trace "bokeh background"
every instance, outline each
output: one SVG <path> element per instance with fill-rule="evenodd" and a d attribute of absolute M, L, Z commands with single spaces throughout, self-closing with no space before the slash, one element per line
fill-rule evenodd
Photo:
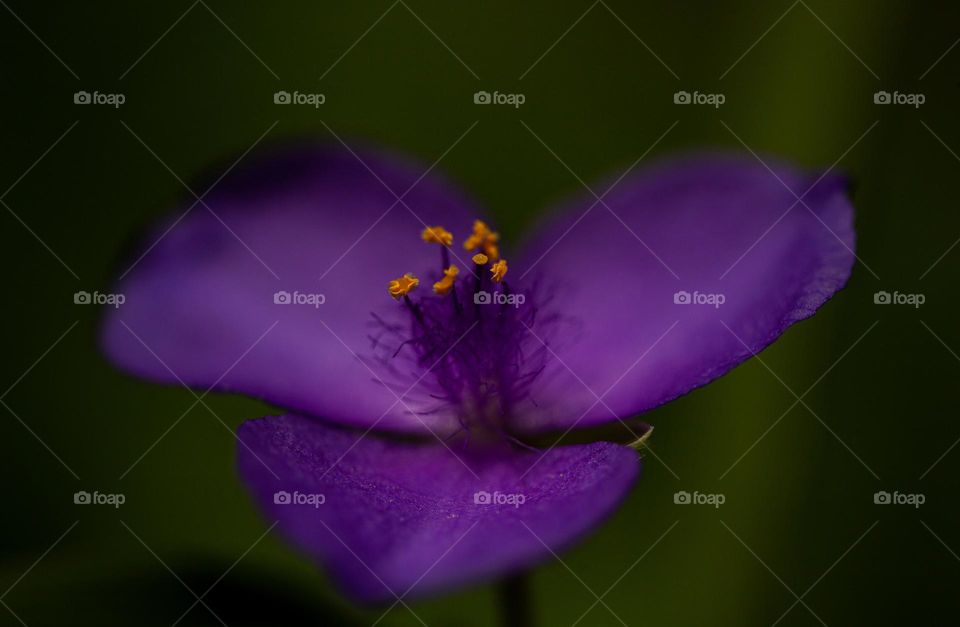
<path fill-rule="evenodd" d="M 3 509 L 0 526 L 0 624 L 173 624 L 195 601 L 191 588 L 228 625 L 337 624 L 417 625 L 421 621 L 403 607 L 359 610 L 342 600 L 319 571 L 267 530 L 234 474 L 235 426 L 270 409 L 248 400 L 213 394 L 205 399 L 222 424 L 187 391 L 139 382 L 111 369 L 95 349 L 99 308 L 73 304 L 74 291 L 106 290 L 138 232 L 187 197 L 184 187 L 254 144 L 308 135 L 385 144 L 431 162 L 455 145 L 438 165 L 489 207 L 506 238 L 515 238 L 558 199 L 620 172 L 638 159 L 715 146 L 779 156 L 813 168 L 837 167 L 855 180 L 859 261 L 847 289 L 761 355 L 716 382 L 645 416 L 656 428 L 644 476 L 623 508 L 596 534 L 533 574 L 534 603 L 543 625 L 607 625 L 750 625 L 955 624 L 958 619 L 960 426 L 956 419 L 960 334 L 956 322 L 960 224 L 955 183 L 960 177 L 960 11 L 955 3 L 910 1 L 638 2 L 611 0 L 457 3 L 424 1 L 76 3 L 5 0 L 1 3 L 0 262 L 5 284 L 0 420 Z M 493 587 L 481 586 L 411 606 L 428 625 L 489 625 L 497 620 Z M 71 495 L 79 489 L 126 494 L 122 508 L 75 506 Z M 326 94 L 322 107 L 274 105 L 273 93 L 279 90 Z M 125 94 L 122 107 L 74 105 L 77 90 Z M 522 107 L 474 105 L 477 90 L 525 94 Z M 925 294 L 922 307 L 874 305 L 877 290 Z M 722 107 L 674 105 L 677 90 L 725 95 Z M 674 504 L 678 490 L 725 495 L 720 508 Z M 878 90 L 925 95 L 920 107 L 874 104 Z M 925 495 L 921 507 L 874 504 L 875 491 Z M 212 625 L 219 621 L 197 604 L 179 624 Z"/>

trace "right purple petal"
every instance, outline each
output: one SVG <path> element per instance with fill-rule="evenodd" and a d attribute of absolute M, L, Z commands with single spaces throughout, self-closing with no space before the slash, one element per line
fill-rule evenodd
<path fill-rule="evenodd" d="M 524 283 L 539 279 L 553 291 L 553 307 L 573 324 L 565 341 L 550 345 L 551 362 L 536 382 L 520 419 L 522 428 L 533 430 L 595 425 L 648 410 L 714 380 L 771 343 L 792 324 L 810 316 L 848 281 L 854 261 L 853 208 L 842 176 L 806 172 L 769 160 L 770 169 L 750 155 L 705 155 L 667 162 L 625 178 L 598 204 L 592 195 L 573 203 L 536 233 L 512 268 L 515 277 L 530 272 Z"/>

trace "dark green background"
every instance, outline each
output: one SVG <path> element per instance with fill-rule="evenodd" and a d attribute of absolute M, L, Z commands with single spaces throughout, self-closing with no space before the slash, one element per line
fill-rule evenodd
<path fill-rule="evenodd" d="M 487 205 L 508 239 L 581 184 L 521 123 L 522 120 L 588 184 L 620 173 L 676 122 L 649 157 L 709 146 L 756 150 L 822 169 L 834 163 L 876 122 L 837 165 L 855 178 L 859 258 L 847 289 L 761 355 L 732 374 L 646 416 L 657 427 L 652 446 L 677 477 L 652 458 L 625 506 L 600 531 L 570 552 L 534 572 L 535 604 L 544 625 L 572 624 L 612 584 L 604 603 L 628 625 L 771 625 L 812 586 L 779 625 L 852 624 L 956 625 L 960 572 L 957 492 L 960 446 L 935 463 L 960 437 L 956 406 L 960 340 L 955 318 L 960 247 L 919 278 L 960 236 L 957 207 L 960 45 L 920 78 L 960 36 L 960 11 L 948 2 L 598 2 L 523 79 L 518 78 L 592 5 L 586 2 L 400 2 L 322 79 L 318 79 L 389 7 L 388 2 L 197 3 L 123 79 L 118 78 L 190 7 L 191 3 L 36 3 L 8 0 L 0 14 L 3 96 L 0 193 L 11 185 L 77 120 L 76 126 L 5 195 L 1 211 L 4 333 L 2 416 L 3 501 L 0 590 L 16 584 L 2 599 L 26 624 L 170 624 L 195 600 L 159 558 L 200 595 L 267 529 L 234 476 L 234 437 L 208 410 L 196 405 L 122 480 L 118 477 L 195 401 L 188 391 L 133 380 L 111 369 L 95 350 L 98 309 L 71 303 L 75 290 L 107 290 L 132 236 L 187 197 L 183 186 L 121 123 L 126 123 L 179 177 L 189 181 L 241 153 L 277 120 L 267 139 L 337 135 L 393 146 L 431 163 L 477 120 L 478 124 L 438 165 Z M 229 625 L 317 623 L 324 614 L 342 614 L 324 624 L 372 623 L 382 612 L 353 609 L 334 592 L 325 577 L 271 533 L 213 588 L 206 601 Z M 480 587 L 412 606 L 428 625 L 487 625 L 495 621 L 493 588 Z M 250 400 L 212 395 L 205 400 L 230 429 L 269 410 Z M 120 509 L 74 506 L 71 494 L 80 489 L 126 493 L 127 503 Z M 79 90 L 125 93 L 128 102 L 120 109 L 72 104 Z M 727 503 L 718 509 L 673 504 L 675 490 L 724 493 Z M 321 109 L 272 104 L 277 89 L 327 94 Z M 867 335 L 791 411 L 722 479 L 718 479 L 795 401 L 803 393 L 875 323 Z M 671 95 L 678 90 L 725 93 L 723 107 L 675 106 Z M 474 106 L 477 89 L 526 94 L 522 108 Z M 925 93 L 923 107 L 876 106 L 872 94 L 878 90 Z M 873 305 L 879 289 L 926 294 L 922 308 Z M 925 494 L 922 508 L 874 505 L 877 490 Z M 600 604 L 582 620 L 585 625 L 621 624 Z M 381 625 L 420 624 L 402 607 L 389 612 Z M 198 606 L 182 624 L 217 624 Z M 77 520 L 77 525 L 18 582 L 18 578 Z M 77 320 L 76 326 L 20 380 L 21 375 Z M 776 22 L 772 29 L 721 81 L 720 76 Z M 32 35 L 27 26 L 61 58 L 77 79 Z M 0 624 L 19 624 L 1 606 Z M 462 65 L 429 30 L 441 38 L 478 77 Z M 664 68 L 630 29 L 680 77 Z M 80 477 L 76 480 L 40 439 Z M 72 276 L 39 238 L 80 278 Z"/>

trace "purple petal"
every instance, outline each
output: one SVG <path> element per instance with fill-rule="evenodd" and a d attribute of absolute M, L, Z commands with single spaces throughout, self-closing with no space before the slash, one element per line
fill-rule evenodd
<path fill-rule="evenodd" d="M 537 235 L 514 266 L 516 275 L 530 271 L 556 287 L 556 302 L 577 330 L 566 344 L 555 346 L 552 365 L 536 383 L 524 419 L 526 428 L 585 426 L 648 410 L 709 382 L 770 344 L 792 324 L 809 316 L 847 282 L 854 260 L 853 209 L 845 193 L 845 182 L 840 176 L 819 176 L 774 163 L 773 173 L 751 156 L 703 156 L 670 162 L 625 178 L 595 207 L 593 196 L 575 203 Z M 724 299 L 723 304 L 675 304 L 675 296 L 680 290 L 706 301 Z"/>
<path fill-rule="evenodd" d="M 634 450 L 606 442 L 554 448 L 542 454 L 504 449 L 492 451 L 457 445 L 455 453 L 438 442 L 427 444 L 400 443 L 347 431 L 295 414 L 250 421 L 240 427 L 239 467 L 242 476 L 270 521 L 278 520 L 281 531 L 303 550 L 323 563 L 347 594 L 361 601 L 393 601 L 398 596 L 422 596 L 518 569 L 549 557 L 593 528 L 616 508 L 639 474 L 639 457 Z M 502 504 L 477 504 L 475 494 L 484 490 Z M 288 493 L 292 503 L 276 503 L 279 490 Z M 323 504 L 310 503 L 310 495 L 323 494 Z"/>
<path fill-rule="evenodd" d="M 214 191 L 179 221 L 172 219 L 148 236 L 142 256 L 115 289 L 127 297 L 124 306 L 108 312 L 101 339 L 106 353 L 117 365 L 145 378 L 247 394 L 272 403 L 349 424 L 367 427 L 381 417 L 380 427 L 409 430 L 422 429 L 421 421 L 408 414 L 397 398 L 367 367 L 371 348 L 371 312 L 401 307 L 387 295 L 387 282 L 406 272 L 420 273 L 440 267 L 440 248 L 424 244 L 418 237 L 425 223 L 467 233 L 476 212 L 460 193 L 431 173 L 420 180 L 428 168 L 389 156 L 361 151 L 359 158 L 339 146 L 308 146 L 256 158 L 250 156 L 214 187 Z M 324 304 L 282 304 L 275 304 L 276 292 L 324 295 Z M 412 186 L 401 205 L 385 185 L 401 196 Z"/>

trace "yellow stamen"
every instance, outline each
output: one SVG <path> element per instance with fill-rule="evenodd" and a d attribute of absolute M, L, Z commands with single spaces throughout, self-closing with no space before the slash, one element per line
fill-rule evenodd
<path fill-rule="evenodd" d="M 473 262 L 478 265 L 485 265 L 490 260 L 487 256 L 481 253 L 476 253 L 472 258 Z"/>
<path fill-rule="evenodd" d="M 502 259 L 492 265 L 490 270 L 492 274 L 492 281 L 495 283 L 501 283 L 508 270 L 506 260 Z"/>
<path fill-rule="evenodd" d="M 491 234 L 491 233 L 487 225 L 482 220 L 475 220 L 473 227 L 473 233 L 464 243 L 464 249 L 471 250 L 482 247 Z"/>
<path fill-rule="evenodd" d="M 496 261 L 499 257 L 499 250 L 497 243 L 499 240 L 499 234 L 490 230 L 488 226 L 482 221 L 476 220 L 474 223 L 472 235 L 464 242 L 464 248 L 467 250 L 481 249 L 488 258 Z"/>
<path fill-rule="evenodd" d="M 453 235 L 441 226 L 426 227 L 422 233 L 422 239 L 428 243 L 437 243 L 446 246 L 452 245 L 453 239 Z"/>
<path fill-rule="evenodd" d="M 391 296 L 398 299 L 406 295 L 419 285 L 419 279 L 412 274 L 407 273 L 397 279 L 390 281 L 388 285 L 388 290 Z"/>
<path fill-rule="evenodd" d="M 433 285 L 433 289 L 435 293 L 442 296 L 448 294 L 452 289 L 454 285 L 455 279 L 459 272 L 459 268 L 452 265 L 444 271 L 444 277 Z"/>

